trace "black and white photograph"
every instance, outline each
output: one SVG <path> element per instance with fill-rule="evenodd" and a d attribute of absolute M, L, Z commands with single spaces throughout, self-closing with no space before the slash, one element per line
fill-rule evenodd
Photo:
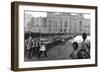
<path fill-rule="evenodd" d="M 12 56 L 12 65 L 12 70 L 18 71 L 18 70 L 22 71 L 27 70 L 35 70 L 52 69 L 65 68 L 84 67 L 97 66 L 97 7 L 95 6 L 87 6 L 77 5 L 57 4 L 41 3 L 21 2 L 15 2 L 13 3 L 12 4 L 12 52 L 11 50 Z"/>
<path fill-rule="evenodd" d="M 56 12 L 45 12 L 30 11 L 26 10 L 25 12 L 24 10 L 24 18 L 25 22 L 24 29 L 24 47 L 25 45 L 24 51 L 25 49 L 24 56 L 24 61 L 37 61 L 54 60 L 60 60 L 77 59 L 87 59 L 91 58 L 90 52 L 91 48 L 90 47 L 91 43 L 90 38 L 91 37 L 90 30 L 91 25 L 90 24 L 91 19 L 90 18 L 90 14 L 88 13 L 78 13 Z"/>

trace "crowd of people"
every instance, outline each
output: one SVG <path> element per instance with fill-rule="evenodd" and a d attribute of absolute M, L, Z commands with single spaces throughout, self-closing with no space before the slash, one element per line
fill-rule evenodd
<path fill-rule="evenodd" d="M 90 58 L 90 42 L 86 40 L 87 38 L 87 34 L 85 33 L 82 34 L 83 41 L 79 44 L 80 43 L 74 42 L 73 43 L 73 50 L 71 54 L 70 55 L 71 58 L 74 59 L 86 59 Z M 80 48 L 79 46 L 80 45 Z"/>
<path fill-rule="evenodd" d="M 33 56 L 39 58 L 41 58 L 41 55 L 43 57 L 47 57 L 47 43 L 46 45 L 44 41 L 40 41 L 42 40 L 39 38 L 35 38 L 33 39 L 30 35 L 29 37 L 26 41 L 25 39 L 25 53 L 27 49 L 28 53 L 29 54 L 27 54 L 29 59 L 32 59 Z M 86 41 L 87 35 L 88 34 L 84 33 L 82 35 L 83 40 L 80 45 L 78 42 L 74 42 L 72 43 L 73 47 L 73 50 L 69 56 L 71 57 L 69 58 L 76 59 L 85 59 L 90 58 L 90 42 L 88 42 Z M 64 41 L 66 40 L 62 39 L 63 42 L 66 42 Z M 78 46 L 81 45 L 81 47 Z"/>
<path fill-rule="evenodd" d="M 61 39 L 59 35 L 55 35 L 50 37 L 50 36 L 43 38 L 45 37 L 41 38 L 43 37 L 32 37 L 30 34 L 29 36 L 26 40 L 25 38 L 24 44 L 25 42 L 25 55 L 28 55 L 28 58 L 31 59 L 32 59 L 33 56 L 36 57 L 40 58 L 43 57 L 44 54 L 44 57 L 47 57 L 47 46 L 48 42 L 49 44 L 53 42 L 58 41 L 60 39 Z M 57 42 L 55 44 L 54 42 L 52 46 L 57 44 Z"/>
<path fill-rule="evenodd" d="M 30 35 L 29 39 L 25 40 L 25 48 L 26 48 L 25 52 L 27 49 L 28 53 L 28 58 L 31 59 L 32 59 L 33 56 L 40 58 L 42 54 L 46 57 L 47 57 L 47 53 L 46 50 L 47 52 L 46 45 L 43 40 L 42 42 L 40 39 L 41 38 L 37 38 L 33 39 Z"/>

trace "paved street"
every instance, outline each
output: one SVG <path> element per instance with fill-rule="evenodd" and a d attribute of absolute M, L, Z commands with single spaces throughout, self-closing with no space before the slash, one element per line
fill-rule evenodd
<path fill-rule="evenodd" d="M 47 55 L 48 57 L 41 56 L 41 58 L 33 57 L 31 58 L 33 59 L 29 59 L 25 58 L 25 61 L 40 61 L 44 60 L 42 61 L 47 60 L 58 60 L 69 59 L 70 58 L 69 55 L 72 51 L 72 43 L 67 41 L 66 40 L 65 44 L 61 44 L 57 45 L 52 48 L 51 48 L 47 51 Z"/>
<path fill-rule="evenodd" d="M 43 56 L 40 58 L 32 57 L 32 59 L 29 59 L 25 58 L 25 61 L 40 61 L 44 60 L 42 61 L 47 60 L 59 60 L 70 59 L 70 57 L 69 56 L 72 51 L 73 48 L 72 43 L 75 41 L 79 43 L 82 42 L 82 36 L 78 36 L 74 37 L 74 38 L 64 42 L 66 43 L 64 44 L 60 44 L 53 47 L 48 50 L 47 53 L 48 57 L 43 57 Z M 87 40 L 91 41 L 90 40 L 90 36 L 87 36 Z"/>

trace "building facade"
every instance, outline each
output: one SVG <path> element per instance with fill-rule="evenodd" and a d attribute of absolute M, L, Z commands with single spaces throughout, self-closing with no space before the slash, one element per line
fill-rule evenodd
<path fill-rule="evenodd" d="M 29 28 L 32 17 L 32 15 L 30 14 L 25 13 L 25 18 L 24 16 L 25 21 L 24 19 L 25 23 L 24 21 L 25 25 L 24 23 L 25 32 L 29 31 Z"/>
<path fill-rule="evenodd" d="M 30 30 L 30 32 L 39 33 L 47 33 L 48 31 L 47 32 L 47 28 L 46 24 L 47 26 L 47 21 L 45 17 L 32 17 L 30 21 L 27 25 L 26 28 L 30 29 L 25 32 L 29 32 Z"/>
<path fill-rule="evenodd" d="M 60 12 L 47 12 L 47 17 L 31 17 L 31 19 L 27 26 L 27 27 L 29 30 L 28 31 L 34 32 L 38 33 L 36 32 L 43 33 L 53 33 L 68 34 L 81 34 L 85 32 L 85 33 L 90 34 L 90 19 L 84 18 L 84 14 L 78 14 L 66 13 L 62 12 L 64 13 Z"/>
<path fill-rule="evenodd" d="M 51 13 L 52 12 L 48 13 L 47 14 L 47 20 L 48 32 L 55 33 L 59 33 L 74 34 L 81 34 L 85 32 L 85 33 L 90 34 L 90 19 L 88 19 L 84 18 L 84 15 L 82 14 L 73 15 L 70 13 L 53 13 L 55 12 Z"/>

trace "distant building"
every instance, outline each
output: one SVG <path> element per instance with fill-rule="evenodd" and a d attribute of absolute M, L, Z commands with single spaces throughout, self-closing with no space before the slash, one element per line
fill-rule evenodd
<path fill-rule="evenodd" d="M 69 33 L 70 24 L 69 26 L 70 23 L 69 20 L 69 16 L 68 15 L 70 14 L 67 14 L 67 18 L 65 15 L 66 14 L 60 13 L 53 13 L 49 12 L 51 13 L 47 13 L 47 24 L 49 31 L 49 32 L 54 33 Z"/>
<path fill-rule="evenodd" d="M 57 33 L 72 34 L 82 34 L 84 32 L 88 34 L 90 34 L 90 19 L 84 18 L 84 14 L 78 14 L 66 13 L 62 12 L 64 13 L 60 12 L 47 12 L 47 17 L 31 17 L 31 19 L 27 24 L 27 28 L 30 30 L 27 30 L 33 32 L 38 33 L 36 32 L 43 33 Z"/>
<path fill-rule="evenodd" d="M 90 34 L 90 19 L 88 19 L 84 18 L 83 14 L 79 14 L 73 15 L 70 13 L 62 13 L 58 12 L 60 13 L 54 12 L 50 12 L 48 13 L 47 14 L 47 20 L 48 32 L 53 33 L 64 33 L 68 34 L 66 33 L 71 34 L 83 34 L 81 33 L 86 32 L 88 34 Z"/>
<path fill-rule="evenodd" d="M 32 31 L 30 32 L 39 33 L 48 33 L 47 28 L 46 24 L 47 26 L 47 21 L 45 17 L 32 17 L 30 22 L 28 24 L 30 25 L 27 25 L 27 28 L 30 29 L 26 32 Z"/>
<path fill-rule="evenodd" d="M 32 15 L 30 14 L 25 13 L 25 18 L 24 16 L 25 21 L 24 28 L 25 28 L 25 32 L 28 31 L 29 31 L 29 27 L 28 27 L 30 24 L 30 20 L 31 22 Z"/>

